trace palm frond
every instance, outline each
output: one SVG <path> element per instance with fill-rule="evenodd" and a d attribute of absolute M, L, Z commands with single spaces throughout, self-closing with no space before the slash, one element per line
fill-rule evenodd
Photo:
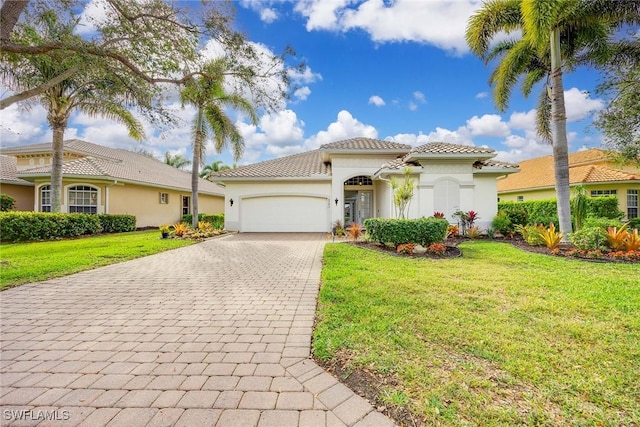
<path fill-rule="evenodd" d="M 485 56 L 495 35 L 501 32 L 510 32 L 521 28 L 521 13 L 519 4 L 521 0 L 491 0 L 484 3 L 482 8 L 477 11 L 469 18 L 465 34 L 466 41 L 473 53 L 482 58 Z"/>
<path fill-rule="evenodd" d="M 547 86 L 546 88 L 540 92 L 536 112 L 536 129 L 538 136 L 548 143 L 552 143 L 551 118 L 551 100 L 547 91 Z"/>
<path fill-rule="evenodd" d="M 494 101 L 497 107 L 501 111 L 505 111 L 507 107 L 510 96 L 514 86 L 517 84 L 519 76 L 527 70 L 535 57 L 535 53 L 529 44 L 524 40 L 520 40 L 507 52 L 490 77 L 490 81 L 494 86 Z"/>

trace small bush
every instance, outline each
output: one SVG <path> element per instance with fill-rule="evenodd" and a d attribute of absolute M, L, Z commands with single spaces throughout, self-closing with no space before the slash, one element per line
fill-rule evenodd
<path fill-rule="evenodd" d="M 544 245 L 545 243 L 540 234 L 545 230 L 545 227 L 541 225 L 532 225 L 522 226 L 518 225 L 516 228 L 516 231 L 521 234 L 524 240 L 530 245 L 535 246 Z"/>
<path fill-rule="evenodd" d="M 354 222 L 349 226 L 348 226 L 346 230 L 347 236 L 351 238 L 354 242 L 358 240 L 363 234 L 363 227 L 358 223 Z"/>
<path fill-rule="evenodd" d="M 508 214 L 506 211 L 499 211 L 497 215 L 494 218 L 492 222 L 492 228 L 496 230 L 504 236 L 506 236 L 514 231 L 514 227 Z"/>
<path fill-rule="evenodd" d="M 571 243 L 578 249 L 587 251 L 598 250 L 604 250 L 607 248 L 606 243 L 606 235 L 600 227 L 583 227 L 581 230 L 572 233 L 568 236 Z"/>
<path fill-rule="evenodd" d="M 1 195 L 0 193 L 0 211 L 5 212 L 13 210 L 15 206 L 15 199 L 12 197 L 6 194 L 2 193 Z"/>
<path fill-rule="evenodd" d="M 404 243 L 406 244 L 402 244 L 398 245 L 396 249 L 397 253 L 401 254 L 405 254 L 412 255 L 414 251 L 415 245 L 416 244 L 410 243 Z"/>
<path fill-rule="evenodd" d="M 441 256 L 445 254 L 446 252 L 446 246 L 441 243 L 437 242 L 430 244 L 426 249 L 427 253 L 436 255 Z"/>
<path fill-rule="evenodd" d="M 202 214 L 202 213 L 197 216 L 199 221 L 209 222 L 214 229 L 218 230 L 222 230 L 224 227 L 224 213 L 218 214 Z M 192 218 L 193 218 L 191 214 L 187 214 L 182 216 L 181 222 L 190 225 L 192 224 Z"/>
<path fill-rule="evenodd" d="M 586 228 L 602 228 L 606 229 L 609 227 L 619 227 L 623 225 L 623 222 L 618 219 L 607 218 L 595 217 L 587 217 L 584 222 L 583 227 Z"/>
<path fill-rule="evenodd" d="M 0 234 L 2 241 L 24 241 L 47 240 L 75 237 L 98 233 L 102 231 L 102 227 L 99 219 L 97 215 L 70 213 L 10 212 L 0 212 Z"/>
<path fill-rule="evenodd" d="M 627 228 L 629 224 L 625 224 L 620 227 L 608 227 L 605 231 L 605 236 L 609 247 L 615 251 L 619 251 L 624 247 L 626 238 L 627 238 L 628 234 Z"/>
<path fill-rule="evenodd" d="M 472 239 L 476 239 L 480 238 L 482 234 L 480 228 L 476 226 L 471 226 L 466 230 L 466 234 L 468 238 Z"/>
<path fill-rule="evenodd" d="M 540 229 L 540 234 L 541 238 L 548 249 L 553 250 L 557 248 L 561 242 L 563 236 L 562 232 L 557 232 L 554 224 L 550 223 L 548 228 L 544 228 L 544 227 Z"/>
<path fill-rule="evenodd" d="M 448 222 L 444 219 L 435 218 L 407 219 L 368 218 L 364 223 L 371 240 L 383 244 L 389 243 L 397 247 L 399 244 L 408 243 L 417 243 L 422 246 L 426 247 L 432 243 L 444 241 L 447 234 Z"/>
<path fill-rule="evenodd" d="M 136 217 L 132 215 L 116 214 L 98 214 L 97 216 L 99 220 L 102 227 L 102 232 L 107 233 L 130 232 L 136 230 Z"/>

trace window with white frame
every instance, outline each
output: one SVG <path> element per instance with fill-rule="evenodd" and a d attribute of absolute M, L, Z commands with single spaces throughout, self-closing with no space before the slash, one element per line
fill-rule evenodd
<path fill-rule="evenodd" d="M 40 212 L 51 212 L 52 208 L 51 203 L 51 185 L 45 185 L 40 188 Z"/>
<path fill-rule="evenodd" d="M 523 202 L 524 200 L 524 196 L 520 195 L 521 196 L 517 196 L 517 201 L 519 202 Z"/>
<path fill-rule="evenodd" d="M 627 218 L 629 219 L 638 217 L 638 209 L 639 205 L 638 198 L 638 190 L 627 190 Z"/>
<path fill-rule="evenodd" d="M 84 185 L 79 185 L 68 188 L 68 211 L 71 213 L 80 213 L 97 214 L 97 207 L 98 191 L 96 188 Z"/>
<path fill-rule="evenodd" d="M 170 194 L 161 192 L 160 195 L 160 204 L 168 204 L 169 202 L 169 195 Z"/>
<path fill-rule="evenodd" d="M 608 196 L 613 195 L 617 195 L 617 190 L 591 190 L 590 195 L 591 193 L 591 197 Z"/>
<path fill-rule="evenodd" d="M 190 214 L 191 212 L 190 207 L 191 197 L 187 196 L 182 196 L 182 214 L 185 215 Z"/>

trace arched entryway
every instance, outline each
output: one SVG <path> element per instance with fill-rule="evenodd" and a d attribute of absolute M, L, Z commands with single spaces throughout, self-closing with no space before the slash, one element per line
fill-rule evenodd
<path fill-rule="evenodd" d="M 345 180 L 343 185 L 344 215 L 344 225 L 347 226 L 354 222 L 363 224 L 366 219 L 374 216 L 374 188 L 372 180 L 370 176 L 360 175 Z"/>

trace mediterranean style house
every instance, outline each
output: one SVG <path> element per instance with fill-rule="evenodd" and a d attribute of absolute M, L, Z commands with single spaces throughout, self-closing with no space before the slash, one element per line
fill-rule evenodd
<path fill-rule="evenodd" d="M 177 223 L 183 214 L 190 214 L 191 182 L 191 173 L 177 169 L 158 160 L 126 150 L 110 148 L 79 140 L 64 141 L 62 212 L 125 214 L 136 215 L 138 228 Z M 17 210 L 46 212 L 51 210 L 51 143 L 44 143 L 2 149 L 2 175 L 0 191 L 15 198 Z M 219 213 L 223 212 L 224 190 L 214 183 L 201 179 L 199 185 L 199 211 L 205 213 Z"/>
<path fill-rule="evenodd" d="M 407 212 L 409 218 L 429 217 L 440 211 L 454 224 L 453 213 L 459 210 L 478 212 L 480 219 L 476 225 L 487 228 L 497 212 L 497 178 L 518 171 L 517 166 L 491 160 L 497 154 L 490 148 L 439 143 L 433 143 L 414 148 L 408 145 L 367 138 L 353 138 L 323 145 L 319 149 L 220 172 L 210 179 L 225 186 L 225 213 L 226 229 L 244 232 L 328 232 L 335 221 L 340 221 L 347 225 L 352 222 L 362 223 L 369 217 L 395 217 L 395 211 L 390 180 L 395 177 L 403 182 L 405 168 L 411 168 L 410 178 L 415 182 L 415 191 Z"/>
<path fill-rule="evenodd" d="M 620 210 L 625 213 L 627 219 L 639 217 L 640 168 L 631 164 L 620 164 L 611 159 L 606 151 L 598 149 L 590 149 L 569 154 L 569 175 L 571 188 L 582 184 L 591 197 L 614 195 L 617 197 Z M 553 159 L 550 155 L 523 161 L 519 163 L 520 173 L 503 177 L 498 180 L 498 195 L 500 201 L 519 201 L 549 199 L 556 198 Z"/>

